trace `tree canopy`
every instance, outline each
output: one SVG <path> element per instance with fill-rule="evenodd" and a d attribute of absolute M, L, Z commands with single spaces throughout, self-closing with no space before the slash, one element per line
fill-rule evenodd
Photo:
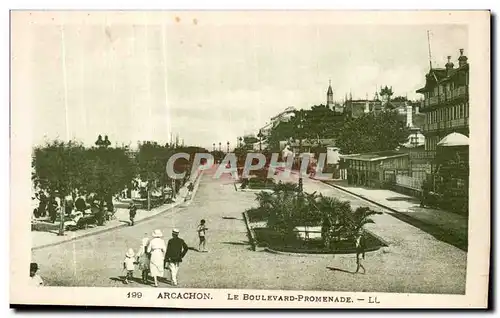
<path fill-rule="evenodd" d="M 316 105 L 307 110 L 300 110 L 296 111 L 289 121 L 283 121 L 276 125 L 271 131 L 268 137 L 269 148 L 274 151 L 279 150 L 279 142 L 291 139 L 308 139 L 313 140 L 337 138 L 341 130 L 346 117 L 345 115 L 338 115 L 331 109 L 324 105 Z"/>
<path fill-rule="evenodd" d="M 409 132 L 404 123 L 398 119 L 397 113 L 392 111 L 385 111 L 378 114 L 371 113 L 365 114 L 357 118 L 346 120 L 336 140 L 336 144 L 341 150 L 343 154 L 347 154 L 379 151 L 392 150 L 396 149 L 399 145 L 407 140 Z"/>
<path fill-rule="evenodd" d="M 75 142 L 54 141 L 43 146 L 35 148 L 32 162 L 33 172 L 32 178 L 35 186 L 53 195 L 57 190 L 61 196 L 71 195 L 76 191 L 90 193 L 95 193 L 102 197 L 115 194 L 130 184 L 135 175 L 135 170 L 133 164 L 123 148 L 85 148 L 82 144 Z"/>

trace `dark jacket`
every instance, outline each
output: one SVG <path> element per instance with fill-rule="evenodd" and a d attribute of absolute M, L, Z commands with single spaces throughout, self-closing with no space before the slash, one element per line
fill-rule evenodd
<path fill-rule="evenodd" d="M 176 237 L 174 237 L 168 241 L 167 249 L 166 254 L 165 260 L 167 261 L 176 262 L 182 262 L 182 259 L 186 254 L 188 250 L 188 247 L 184 240 L 180 238 Z"/>

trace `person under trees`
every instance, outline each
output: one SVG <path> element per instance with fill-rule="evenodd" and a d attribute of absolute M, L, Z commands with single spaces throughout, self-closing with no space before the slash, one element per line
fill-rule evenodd
<path fill-rule="evenodd" d="M 59 207 L 62 204 L 62 210 L 65 211 L 66 198 L 76 192 L 81 193 L 95 193 L 99 203 L 96 215 L 99 224 L 105 224 L 104 204 L 106 199 L 122 190 L 126 185 L 130 183 L 135 174 L 132 162 L 123 149 L 103 148 L 85 148 L 82 144 L 73 141 L 65 142 L 56 140 L 45 145 L 35 148 L 32 164 L 34 171 L 32 179 L 36 187 L 50 194 L 49 203 L 49 213 L 51 220 L 55 222 L 59 214 L 63 215 Z M 64 223 L 61 219 L 60 235 L 64 232 Z M 79 202 L 79 209 L 83 208 Z M 61 200 L 60 205 L 56 201 Z"/>

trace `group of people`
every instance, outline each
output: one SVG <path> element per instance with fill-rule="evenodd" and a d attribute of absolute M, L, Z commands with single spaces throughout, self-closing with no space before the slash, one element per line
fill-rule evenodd
<path fill-rule="evenodd" d="M 152 232 L 152 238 L 147 236 L 142 239 L 141 244 L 136 254 L 132 248 L 128 249 L 123 262 L 123 269 L 126 273 L 124 283 L 127 284 L 133 279 L 135 269 L 141 270 L 141 279 L 144 284 L 149 284 L 149 274 L 153 278 L 154 286 L 158 288 L 158 278 L 165 276 L 165 269 L 170 271 L 172 285 L 178 286 L 178 271 L 183 259 L 187 253 L 189 248 L 183 239 L 179 237 L 179 229 L 173 229 L 172 234 L 172 238 L 166 244 L 161 230 L 157 229 Z M 205 220 L 201 220 L 197 228 L 199 239 L 199 251 L 206 252 L 206 232 L 208 229 L 205 224 Z"/>

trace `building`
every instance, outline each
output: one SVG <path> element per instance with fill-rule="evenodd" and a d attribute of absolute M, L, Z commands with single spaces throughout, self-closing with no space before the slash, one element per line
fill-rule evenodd
<path fill-rule="evenodd" d="M 331 86 L 331 82 L 330 80 L 329 86 L 327 90 L 327 104 L 326 102 L 327 107 L 331 109 L 334 113 L 335 115 L 339 115 L 343 113 L 344 112 L 344 108 L 343 105 L 338 103 L 334 102 L 333 95 L 333 90 Z"/>
<path fill-rule="evenodd" d="M 347 170 L 347 176 L 348 184 L 375 187 L 384 187 L 395 184 L 397 175 L 402 175 L 407 174 L 409 167 L 409 158 L 408 153 L 399 151 L 383 151 L 379 152 L 347 155 L 340 155 L 340 158 L 346 162 Z"/>
<path fill-rule="evenodd" d="M 454 65 L 451 61 L 451 56 L 448 56 L 448 61 L 444 68 L 431 68 L 425 79 L 425 86 L 415 92 L 423 94 L 424 99 L 421 103 L 420 111 L 425 114 L 425 123 L 423 128 L 423 132 L 425 136 L 425 150 L 435 153 L 438 142 L 451 133 L 457 132 L 469 137 L 469 98 L 468 94 L 469 84 L 469 65 L 467 61 L 467 57 L 463 55 L 463 49 L 461 49 L 458 61 L 458 67 L 454 69 Z"/>
<path fill-rule="evenodd" d="M 424 99 L 421 103 L 420 111 L 425 114 L 425 123 L 422 131 L 425 136 L 425 154 L 431 165 L 431 190 L 438 196 L 441 205 L 450 206 L 450 210 L 462 213 L 468 213 L 469 151 L 468 147 L 469 127 L 469 69 L 468 58 L 463 54 L 465 50 L 459 49 L 460 54 L 458 58 L 458 66 L 456 68 L 449 55 L 445 68 L 431 68 L 425 78 L 425 86 L 416 92 L 423 94 Z"/>
<path fill-rule="evenodd" d="M 297 110 L 293 107 L 288 107 L 281 112 L 271 118 L 270 122 L 266 123 L 263 127 L 260 128 L 258 134 L 257 133 L 257 138 L 259 138 L 259 133 L 264 141 L 269 135 L 272 129 L 276 127 L 279 123 L 288 121 L 293 117 L 294 113 Z M 254 148 L 259 146 L 257 142 L 254 146 Z"/>
<path fill-rule="evenodd" d="M 372 112 L 376 113 L 380 112 L 384 109 L 384 105 L 382 100 L 378 98 L 378 93 L 375 93 L 374 99 L 368 99 L 368 94 L 365 99 L 353 99 L 351 93 L 348 99 L 346 95 L 344 106 L 344 111 L 346 115 L 352 118 L 357 118 L 363 115 L 363 114 Z"/>

